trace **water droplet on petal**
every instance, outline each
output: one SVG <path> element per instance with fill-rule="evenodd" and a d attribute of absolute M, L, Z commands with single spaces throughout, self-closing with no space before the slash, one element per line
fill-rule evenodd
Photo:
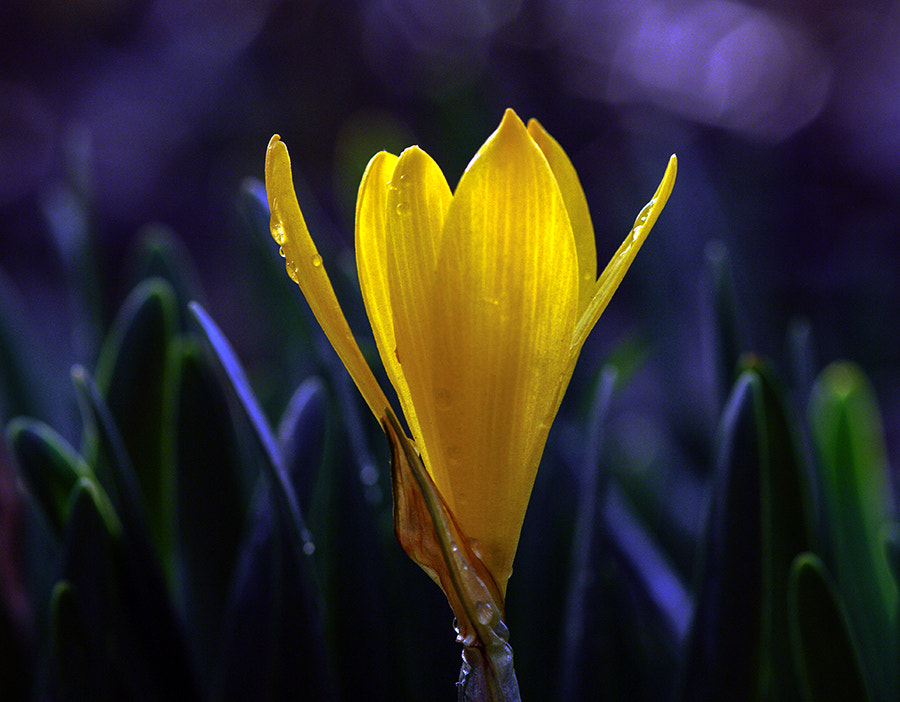
<path fill-rule="evenodd" d="M 277 221 L 272 224 L 270 229 L 273 237 L 278 244 L 281 245 L 284 243 L 285 234 L 283 224 L 279 221 Z"/>
<path fill-rule="evenodd" d="M 397 214 L 401 215 L 405 214 L 409 212 L 410 207 L 408 202 L 397 202 L 396 208 Z"/>
<path fill-rule="evenodd" d="M 316 267 L 320 267 L 322 264 L 323 260 L 321 256 L 317 253 L 312 255 L 311 261 L 313 266 Z"/>
<path fill-rule="evenodd" d="M 475 606 L 475 615 L 479 622 L 485 626 L 489 624 L 493 615 L 493 608 L 490 603 L 478 601 Z"/>
<path fill-rule="evenodd" d="M 642 230 L 642 225 L 639 225 L 634 228 L 632 236 L 632 240 L 636 242 L 639 238 L 641 234 Z"/>
<path fill-rule="evenodd" d="M 283 258 L 285 257 L 285 253 L 284 252 L 283 247 L 279 246 L 279 250 L 278 251 L 279 255 Z"/>

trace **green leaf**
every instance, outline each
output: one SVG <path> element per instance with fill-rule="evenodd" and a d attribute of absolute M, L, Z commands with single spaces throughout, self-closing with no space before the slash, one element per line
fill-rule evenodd
<path fill-rule="evenodd" d="M 755 357 L 745 357 L 742 362 L 747 374 L 752 377 L 760 459 L 763 592 L 762 650 L 760 659 L 762 688 L 767 690 L 767 699 L 791 699 L 796 697 L 796 688 L 790 658 L 787 613 L 788 580 L 795 557 L 818 546 L 813 523 L 814 506 L 806 467 L 800 451 L 794 419 L 788 414 L 784 389 L 769 364 Z"/>
<path fill-rule="evenodd" d="M 145 506 L 151 539 L 167 572 L 171 570 L 173 533 L 174 483 L 173 450 L 174 390 L 177 379 L 177 369 L 172 348 L 176 324 L 175 296 L 170 285 L 161 279 L 150 279 L 139 285 L 129 296 L 119 313 L 101 352 L 96 374 L 96 382 L 103 395 L 137 478 Z M 87 435 L 85 456 L 102 462 L 103 456 L 97 452 L 96 438 Z M 97 471 L 101 474 L 106 470 L 98 465 Z"/>
<path fill-rule="evenodd" d="M 812 520 L 813 499 L 793 420 L 787 412 L 783 389 L 769 365 L 750 355 L 742 360 L 743 369 L 724 412 L 706 548 L 706 557 L 693 628 L 685 691 L 687 699 L 796 699 L 796 676 L 791 666 L 787 614 L 788 580 L 795 557 L 817 546 Z"/>
<path fill-rule="evenodd" d="M 171 583 L 173 563 L 161 561 L 167 555 L 154 549 L 150 533 L 146 507 L 139 484 L 121 435 L 109 409 L 96 384 L 84 368 L 75 365 L 72 370 L 72 379 L 81 411 L 86 434 L 95 436 L 97 479 L 121 518 L 128 537 L 128 544 L 134 558 L 141 562 L 154 583 L 162 578 L 162 567 L 169 566 L 167 574 Z"/>
<path fill-rule="evenodd" d="M 840 596 L 832 582 L 821 559 L 809 552 L 796 557 L 791 570 L 789 585 L 790 639 L 793 649 L 793 660 L 803 697 L 808 702 L 835 700 L 851 700 L 863 702 L 871 699 L 860 667 L 858 651 L 853 641 Z"/>
<path fill-rule="evenodd" d="M 195 343 L 185 343 L 181 359 L 181 380 L 177 424 L 176 478 L 177 531 L 185 610 L 201 668 L 208 675 L 221 642 L 221 627 L 237 555 L 247 516 L 245 464 L 249 454 L 238 439 L 225 392 L 212 368 Z"/>
<path fill-rule="evenodd" d="M 92 377 L 82 366 L 75 365 L 70 372 L 82 418 L 85 436 L 92 436 L 96 469 L 94 473 L 116 508 L 124 514 L 131 532 L 139 531 L 147 533 L 146 509 L 140 487 L 119 429 L 106 402 Z"/>
<path fill-rule="evenodd" d="M 108 500 L 98 483 L 82 477 L 73 488 L 70 497 L 71 517 L 64 531 L 63 570 L 64 583 L 57 583 L 51 605 L 51 622 L 55 659 L 54 669 L 59 673 L 61 687 L 73 696 L 83 692 L 106 699 L 121 698 L 124 691 L 122 675 L 113 663 L 113 655 L 126 656 L 116 627 L 121 620 L 118 604 L 118 580 L 113 553 L 121 542 L 121 528 Z"/>
<path fill-rule="evenodd" d="M 179 310 L 184 309 L 191 300 L 203 301 L 204 296 L 199 274 L 189 251 L 176 234 L 169 228 L 161 224 L 148 224 L 139 232 L 139 243 L 135 253 L 131 278 L 136 285 L 141 281 L 153 278 L 165 280 L 171 287 Z M 182 332 L 187 331 L 187 319 L 180 319 Z"/>
<path fill-rule="evenodd" d="M 78 608 L 70 582 L 61 579 L 53 588 L 50 604 L 50 627 L 53 667 L 52 673 L 56 676 L 62 699 L 89 699 L 92 690 L 97 693 L 98 681 L 92 658 L 92 643 L 79 615 Z"/>
<path fill-rule="evenodd" d="M 15 418 L 7 428 L 7 438 L 29 490 L 43 510 L 55 532 L 59 535 L 69 518 L 69 500 L 71 491 L 80 478 L 91 477 L 92 473 L 87 463 L 56 431 L 42 422 L 26 418 Z"/>
<path fill-rule="evenodd" d="M 123 530 L 109 500 L 98 483 L 82 478 L 74 487 L 71 499 L 71 517 L 64 532 L 63 577 L 72 584 L 73 610 L 84 634 L 91 675 L 91 690 L 97 689 L 97 699 L 197 699 L 197 691 L 185 653 L 183 637 L 159 572 L 140 549 L 135 549 L 127 530 Z"/>
<path fill-rule="evenodd" d="M 754 385 L 759 382 L 753 375 L 745 373 L 740 376 L 725 406 L 718 441 L 716 466 L 712 484 L 712 498 L 694 619 L 687 647 L 687 656 L 682 680 L 681 699 L 694 701 L 719 700 L 756 700 L 759 694 L 760 680 L 758 665 L 762 617 L 762 568 L 760 459 Z"/>
<path fill-rule="evenodd" d="M 41 412 L 44 403 L 40 394 L 43 385 L 36 382 L 38 375 L 38 363 L 34 353 L 29 353 L 28 349 L 37 348 L 32 329 L 26 323 L 25 305 L 19 296 L 12 281 L 0 272 L 0 422 L 17 415 L 46 416 Z"/>
<path fill-rule="evenodd" d="M 809 414 L 813 440 L 821 464 L 820 487 L 830 549 L 827 561 L 845 599 L 852 629 L 859 643 L 864 669 L 876 698 L 896 699 L 898 647 L 896 633 L 898 597 L 897 584 L 892 575 L 884 542 L 884 535 L 892 520 L 888 471 L 882 424 L 874 393 L 863 372 L 853 364 L 839 361 L 826 368 L 815 382 L 810 402 Z"/>

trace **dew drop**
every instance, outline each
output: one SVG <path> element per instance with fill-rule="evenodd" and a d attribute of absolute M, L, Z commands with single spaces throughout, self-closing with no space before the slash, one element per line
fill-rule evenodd
<path fill-rule="evenodd" d="M 283 258 L 285 258 L 285 254 L 283 248 L 284 247 L 279 246 L 279 250 L 278 251 L 279 255 Z"/>
<path fill-rule="evenodd" d="M 281 246 L 284 242 L 285 236 L 283 224 L 279 221 L 277 221 L 271 225 L 271 233 L 276 242 Z"/>
<path fill-rule="evenodd" d="M 317 253 L 312 255 L 311 261 L 313 266 L 316 267 L 320 267 L 322 264 L 323 260 L 321 256 Z"/>
<path fill-rule="evenodd" d="M 634 228 L 632 236 L 633 241 L 637 241 L 639 238 L 641 234 L 643 226 L 639 225 Z"/>
<path fill-rule="evenodd" d="M 480 601 L 475 604 L 475 616 L 481 624 L 486 626 L 490 623 L 493 613 L 493 606 L 489 603 Z"/>
<path fill-rule="evenodd" d="M 396 208 L 397 214 L 401 215 L 408 214 L 410 207 L 408 202 L 397 202 Z"/>

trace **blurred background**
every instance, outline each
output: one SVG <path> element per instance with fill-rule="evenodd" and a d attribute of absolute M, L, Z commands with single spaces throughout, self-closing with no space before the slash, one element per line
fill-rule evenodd
<path fill-rule="evenodd" d="M 730 251 L 753 348 L 780 357 L 789 320 L 799 315 L 811 321 L 823 362 L 840 355 L 859 361 L 876 378 L 894 436 L 898 412 L 896 325 L 900 173 L 898 3 L 601 2 L 504 0 L 452 3 L 394 0 L 348 3 L 303 2 L 13 1 L 4 4 L 0 121 L 0 266 L 36 328 L 31 350 L 63 375 L 74 357 L 88 363 L 95 349 L 78 348 L 77 324 L 105 325 L 127 291 L 126 258 L 143 226 L 158 221 L 178 233 L 193 256 L 224 330 L 249 354 L 264 354 L 265 311 L 247 315 L 240 242 L 235 240 L 233 201 L 244 177 L 262 177 L 266 142 L 277 131 L 289 146 L 305 209 L 316 210 L 316 240 L 335 255 L 351 245 L 355 192 L 365 163 L 374 152 L 418 143 L 441 164 L 452 184 L 507 107 L 540 120 L 570 154 L 583 181 L 597 230 L 599 259 L 612 253 L 660 178 L 669 153 L 680 157 L 679 186 L 651 242 L 594 336 L 614 340 L 624 327 L 640 328 L 683 373 L 704 353 L 698 322 L 698 278 L 710 241 L 722 241 Z M 66 297 L 66 256 L 73 243 L 48 220 L 65 216 L 67 188 L 86 193 L 94 259 L 102 319 L 75 320 Z M 697 379 L 684 378 L 685 402 L 700 389 Z"/>
<path fill-rule="evenodd" d="M 22 413 L 44 420 L 77 446 L 81 423 L 69 376 L 73 363 L 95 367 L 101 340 L 138 277 L 135 254 L 149 233 L 180 239 L 204 289 L 204 304 L 234 345 L 273 424 L 309 367 L 287 354 L 291 320 L 310 324 L 296 298 L 279 305 L 266 287 L 285 272 L 273 241 L 248 235 L 239 199 L 260 191 L 267 141 L 278 132 L 290 149 L 299 199 L 356 331 L 368 333 L 354 285 L 352 250 L 355 195 L 365 163 L 376 151 L 418 144 L 439 162 L 452 186 L 507 107 L 540 120 L 575 162 L 591 208 L 601 266 L 612 255 L 659 181 L 669 155 L 677 152 L 680 172 L 670 202 L 584 351 L 553 443 L 566 445 L 566 418 L 606 359 L 624 347 L 643 350 L 611 409 L 610 455 L 637 470 L 656 470 L 689 534 L 701 530 L 704 480 L 724 389 L 715 369 L 710 293 L 719 264 L 733 277 L 741 349 L 769 358 L 804 391 L 822 366 L 840 357 L 859 363 L 874 385 L 883 416 L 889 462 L 896 465 L 900 427 L 900 289 L 900 41 L 900 4 L 894 0 L 825 2 L 511 0 L 229 1 L 185 3 L 172 0 L 7 0 L 0 12 L 0 276 L 4 323 L 17 341 L 15 368 L 36 391 L 26 403 L 8 386 L 0 403 L 3 421 Z M 23 612 L 27 606 L 6 567 L 0 573 L 8 607 Z M 690 610 L 676 587 L 673 628 L 686 628 Z M 450 640 L 448 610 L 437 612 L 441 635 Z M 522 544 L 540 537 L 527 519 Z M 4 477 L 5 504 L 13 504 L 11 479 Z M 285 299 L 300 292 L 283 285 Z"/>

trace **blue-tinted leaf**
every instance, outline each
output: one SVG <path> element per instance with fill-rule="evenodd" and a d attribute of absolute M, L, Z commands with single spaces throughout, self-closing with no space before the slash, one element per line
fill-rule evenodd
<path fill-rule="evenodd" d="M 310 578 L 300 570 L 289 539 L 285 537 L 290 528 L 274 503 L 272 481 L 264 480 L 257 486 L 251 518 L 251 529 L 242 546 L 223 627 L 221 667 L 216 676 L 216 693 L 226 700 L 267 699 L 327 698 L 333 694 L 333 681 L 325 659 L 326 641 L 315 594 L 311 589 Z M 302 501 L 308 500 L 308 490 L 321 462 L 324 434 L 324 388 L 318 379 L 308 379 L 296 389 L 280 423 L 278 441 L 289 470 L 291 483 Z M 270 671 L 265 677 L 250 678 L 242 672 L 247 669 Z"/>
<path fill-rule="evenodd" d="M 597 532 L 601 524 L 600 515 L 608 480 L 601 479 L 600 451 L 611 399 L 617 376 L 615 368 L 605 367 L 600 376 L 595 390 L 587 427 L 587 447 L 582 465 L 575 517 L 574 541 L 572 549 L 572 563 L 563 622 L 563 637 L 560 649 L 560 699 L 574 699 L 579 685 L 579 677 L 589 672 L 584 656 L 586 627 L 596 614 L 591 605 L 605 606 L 594 598 L 588 599 L 593 579 L 590 575 L 594 567 L 591 556 L 597 541 Z"/>
<path fill-rule="evenodd" d="M 306 380 L 294 392 L 282 416 L 278 429 L 278 444 L 290 476 L 291 483 L 297 495 L 300 505 L 308 507 L 315 480 L 321 463 L 325 446 L 326 422 L 325 390 L 321 381 L 314 377 Z"/>
<path fill-rule="evenodd" d="M 266 418 L 253 393 L 245 373 L 230 344 L 212 319 L 198 303 L 193 302 L 190 308 L 212 348 L 214 355 L 231 387 L 238 402 L 238 406 L 248 422 L 263 453 L 264 458 L 263 465 L 273 485 L 275 501 L 292 527 L 288 529 L 300 559 L 314 554 L 315 548 L 301 513 L 296 494 L 292 486 L 277 443 Z"/>
<path fill-rule="evenodd" d="M 327 661 L 327 645 L 317 593 L 313 591 L 309 574 L 299 567 L 295 549 L 288 535 L 291 528 L 272 498 L 273 489 L 268 480 L 262 480 L 258 486 L 251 517 L 251 528 L 242 545 L 222 626 L 219 667 L 214 671 L 214 697 L 225 700 L 330 699 L 334 697 L 334 680 Z M 257 672 L 249 676 L 247 670 Z"/>
<path fill-rule="evenodd" d="M 238 209 L 245 219 L 245 223 L 249 231 L 257 233 L 259 241 L 265 241 L 268 247 L 270 215 L 265 187 L 264 183 L 257 178 L 247 177 L 241 184 L 238 197 Z"/>
<path fill-rule="evenodd" d="M 688 644 L 681 699 L 693 701 L 734 700 L 753 700 L 757 698 L 760 683 L 758 670 L 763 576 L 762 568 L 760 462 L 752 375 L 744 374 L 738 380 L 726 404 L 720 431 L 701 581 L 698 589 L 696 611 Z"/>

